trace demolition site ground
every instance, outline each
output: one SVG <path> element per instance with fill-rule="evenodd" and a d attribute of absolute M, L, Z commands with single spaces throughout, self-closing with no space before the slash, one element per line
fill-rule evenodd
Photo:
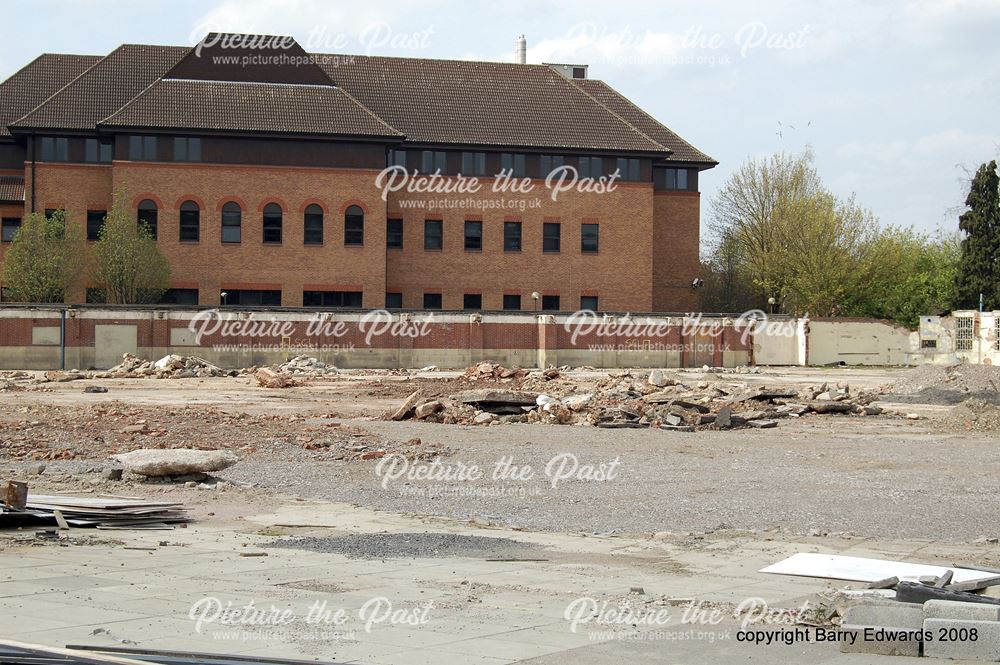
<path fill-rule="evenodd" d="M 29 493 L 135 497 L 184 504 L 193 522 L 170 531 L 72 529 L 51 539 L 37 537 L 35 527 L 0 529 L 0 560 L 11 564 L 0 581 L 0 603 L 24 640 L 57 647 L 70 643 L 121 645 L 378 663 L 620 662 L 625 656 L 652 662 L 731 662 L 752 654 L 762 663 L 822 657 L 838 663 L 869 662 L 814 642 L 748 647 L 723 633 L 743 627 L 740 604 L 751 595 L 793 615 L 804 599 L 843 588 L 844 582 L 763 575 L 755 571 L 796 552 L 828 552 L 952 565 L 1000 566 L 996 439 L 998 374 L 990 367 L 613 370 L 576 368 L 524 371 L 484 363 L 464 370 L 341 371 L 304 358 L 279 367 L 221 372 L 178 358 L 157 369 L 128 358 L 116 372 L 0 372 L 0 454 L 7 477 L 27 483 Z M 376 593 L 406 603 L 435 599 L 435 618 L 424 627 L 377 626 L 331 642 L 294 632 L 227 645 L 194 630 L 188 608 L 207 592 L 301 608 L 320 596 L 351 608 Z M 616 603 L 627 597 L 644 607 L 681 609 L 691 599 L 725 610 L 718 637 L 622 639 L 588 634 L 567 618 L 566 608 L 583 598 Z M 231 451 L 239 461 L 219 471 L 148 477 L 133 472 L 127 452 L 180 450 Z"/>

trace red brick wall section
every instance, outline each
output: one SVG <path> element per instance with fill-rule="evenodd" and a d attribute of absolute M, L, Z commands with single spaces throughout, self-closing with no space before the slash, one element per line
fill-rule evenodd
<path fill-rule="evenodd" d="M 464 293 L 481 292 L 484 310 L 501 310 L 503 294 L 520 293 L 522 309 L 532 309 L 531 293 L 535 291 L 559 295 L 561 309 L 574 312 L 580 305 L 581 294 L 600 292 L 599 308 L 611 311 L 648 311 L 652 308 L 651 289 L 652 262 L 647 240 L 653 233 L 653 194 L 651 185 L 619 184 L 615 192 L 605 193 L 564 192 L 553 202 L 542 181 L 534 181 L 535 191 L 526 194 L 494 193 L 487 184 L 478 193 L 447 198 L 486 202 L 496 201 L 522 203 L 525 209 L 429 209 L 429 203 L 442 199 L 442 195 L 394 193 L 389 196 L 389 217 L 403 219 L 404 241 L 402 250 L 389 250 L 387 259 L 390 283 L 402 286 L 404 308 L 422 308 L 424 291 L 442 292 L 444 309 L 462 309 Z M 443 219 L 443 251 L 424 250 L 424 219 Z M 522 252 L 503 252 L 503 221 L 522 222 Z M 561 225 L 561 245 L 559 254 L 542 252 L 543 222 L 558 221 Z M 464 250 L 464 221 L 480 219 L 483 223 L 482 251 Z M 599 253 L 581 253 L 581 224 L 599 223 Z M 412 208 L 419 201 L 425 208 Z M 538 200 L 541 207 L 529 207 Z"/>
<path fill-rule="evenodd" d="M 697 293 L 689 286 L 700 273 L 699 258 L 700 194 L 696 192 L 656 192 L 653 204 L 654 227 L 652 237 L 652 290 L 653 312 L 695 312 L 697 307 Z"/>

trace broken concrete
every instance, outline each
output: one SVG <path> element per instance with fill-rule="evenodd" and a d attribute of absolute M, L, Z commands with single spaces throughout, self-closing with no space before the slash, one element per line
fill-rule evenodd
<path fill-rule="evenodd" d="M 149 477 L 177 476 L 186 474 L 215 472 L 231 467 L 240 460 L 232 451 L 224 450 L 164 449 L 140 449 L 126 453 L 111 456 L 123 465 L 125 471 Z"/>

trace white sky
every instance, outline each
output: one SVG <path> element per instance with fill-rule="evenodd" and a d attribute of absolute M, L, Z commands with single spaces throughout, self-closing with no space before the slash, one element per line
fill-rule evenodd
<path fill-rule="evenodd" d="M 307 50 L 426 57 L 512 60 L 515 36 L 526 34 L 529 62 L 589 63 L 591 78 L 602 78 L 721 164 L 700 179 L 705 202 L 739 163 L 751 156 L 812 146 L 822 175 L 837 194 L 854 194 L 885 222 L 929 231 L 957 229 L 956 211 L 964 199 L 968 172 L 1000 154 L 1000 0 L 665 0 L 646 2 L 571 0 L 507 0 L 500 2 L 285 0 L 162 1 L 62 0 L 0 3 L 11 27 L 0 42 L 0 77 L 5 78 L 41 52 L 106 53 L 122 42 L 189 45 L 209 29 L 294 35 Z"/>

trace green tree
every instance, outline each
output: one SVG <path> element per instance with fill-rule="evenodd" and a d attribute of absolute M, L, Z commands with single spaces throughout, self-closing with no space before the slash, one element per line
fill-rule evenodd
<path fill-rule="evenodd" d="M 146 224 L 138 224 L 135 218 L 126 207 L 123 192 L 116 192 L 112 208 L 107 215 L 100 232 L 100 236 L 94 247 L 92 271 L 92 279 L 96 287 L 102 289 L 109 303 L 130 304 L 156 302 L 168 287 L 171 273 L 169 263 L 156 244 L 152 231 Z"/>
<path fill-rule="evenodd" d="M 2 280 L 12 300 L 33 303 L 51 303 L 64 302 L 65 293 L 81 279 L 85 264 L 85 243 L 82 225 L 71 224 L 66 211 L 58 210 L 49 217 L 39 213 L 31 213 L 26 215 L 6 254 L 3 267 Z"/>
<path fill-rule="evenodd" d="M 1000 178 L 998 178 L 996 160 L 980 166 L 972 180 L 970 190 L 965 203 L 969 209 L 959 217 L 959 229 L 964 235 L 961 244 L 961 253 L 956 279 L 956 307 L 978 309 L 981 293 L 987 309 L 1000 307 L 1000 214 Z"/>

